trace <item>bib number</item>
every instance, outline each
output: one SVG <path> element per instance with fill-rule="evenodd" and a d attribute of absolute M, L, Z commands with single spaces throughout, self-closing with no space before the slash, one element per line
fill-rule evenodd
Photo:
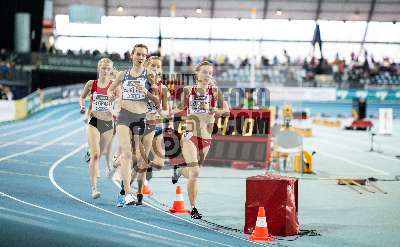
<path fill-rule="evenodd" d="M 197 114 L 206 114 L 210 112 L 210 97 L 209 95 L 195 96 L 191 95 L 193 96 L 190 96 L 190 103 L 189 105 L 190 113 Z"/>
<path fill-rule="evenodd" d="M 139 84 L 144 84 L 140 82 L 142 81 L 136 80 L 128 80 L 124 82 L 122 95 L 122 99 L 125 100 L 131 100 L 136 101 L 145 99 L 145 94 L 141 92 L 138 91 L 137 86 Z"/>
<path fill-rule="evenodd" d="M 109 111 L 109 102 L 108 97 L 109 96 L 105 95 L 94 93 L 93 95 L 92 108 L 94 111 L 101 112 L 105 112 Z"/>

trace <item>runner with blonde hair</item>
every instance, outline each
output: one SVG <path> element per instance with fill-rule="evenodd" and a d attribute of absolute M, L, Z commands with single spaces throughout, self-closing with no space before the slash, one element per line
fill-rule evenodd
<path fill-rule="evenodd" d="M 100 193 L 97 189 L 97 178 L 99 171 L 99 161 L 102 154 L 106 155 L 107 170 L 109 170 L 111 159 L 111 155 L 109 152 L 109 147 L 113 134 L 113 120 L 111 110 L 110 112 L 109 98 L 107 94 L 108 90 L 112 83 L 111 76 L 111 72 L 113 69 L 113 62 L 107 58 L 103 58 L 99 60 L 97 68 L 98 74 L 98 79 L 94 80 L 89 80 L 86 84 L 80 98 L 80 111 L 85 113 L 85 99 L 90 93 L 90 100 L 88 112 L 89 120 L 87 124 L 87 138 L 90 150 L 90 156 L 89 169 L 91 189 L 91 194 L 93 199 L 96 199 L 100 197 Z"/>

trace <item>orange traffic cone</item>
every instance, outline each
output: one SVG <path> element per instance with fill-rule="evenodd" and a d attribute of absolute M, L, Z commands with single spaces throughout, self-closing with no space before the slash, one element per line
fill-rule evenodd
<path fill-rule="evenodd" d="M 142 194 L 146 196 L 150 196 L 154 194 L 153 193 L 150 189 L 148 185 L 147 180 L 144 180 L 144 182 L 142 188 Z"/>
<path fill-rule="evenodd" d="M 174 201 L 172 206 L 169 210 L 169 212 L 174 213 L 187 213 L 191 212 L 187 209 L 185 209 L 184 205 L 183 194 L 180 186 L 178 184 L 176 187 L 176 197 L 175 201 Z"/>
<path fill-rule="evenodd" d="M 255 228 L 252 234 L 252 235 L 249 236 L 249 240 L 260 241 L 271 241 L 274 239 L 272 235 L 269 235 L 268 230 L 265 213 L 265 211 L 264 207 L 259 207 L 257 219 Z"/>

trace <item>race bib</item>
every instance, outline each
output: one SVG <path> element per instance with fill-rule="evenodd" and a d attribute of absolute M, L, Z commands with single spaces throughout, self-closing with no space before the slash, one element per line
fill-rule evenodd
<path fill-rule="evenodd" d="M 142 84 L 144 87 L 144 83 L 143 83 L 139 80 L 125 80 L 123 84 L 123 88 L 122 97 L 123 100 L 131 100 L 136 101 L 145 99 L 145 94 L 141 92 L 138 91 L 137 86 L 137 85 Z"/>
<path fill-rule="evenodd" d="M 185 131 L 182 133 L 182 137 L 186 139 L 186 140 L 190 140 L 193 136 L 193 133 L 189 131 Z"/>
<path fill-rule="evenodd" d="M 99 94 L 95 92 L 93 95 L 92 105 L 92 109 L 93 111 L 102 112 L 108 112 L 109 110 L 109 102 L 108 97 L 107 95 Z"/>
<path fill-rule="evenodd" d="M 192 95 L 190 96 L 189 105 L 189 109 L 190 113 L 197 114 L 206 114 L 210 112 L 210 96 L 208 95 Z"/>

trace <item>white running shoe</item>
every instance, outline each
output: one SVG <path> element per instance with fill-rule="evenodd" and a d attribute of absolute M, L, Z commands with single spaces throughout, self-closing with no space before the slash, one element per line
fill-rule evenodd
<path fill-rule="evenodd" d="M 128 193 L 125 195 L 125 205 L 132 205 L 136 204 L 136 201 L 133 195 L 134 194 Z"/>
<path fill-rule="evenodd" d="M 92 193 L 92 198 L 94 199 L 98 199 L 101 195 L 101 193 L 96 190 L 93 190 Z"/>

